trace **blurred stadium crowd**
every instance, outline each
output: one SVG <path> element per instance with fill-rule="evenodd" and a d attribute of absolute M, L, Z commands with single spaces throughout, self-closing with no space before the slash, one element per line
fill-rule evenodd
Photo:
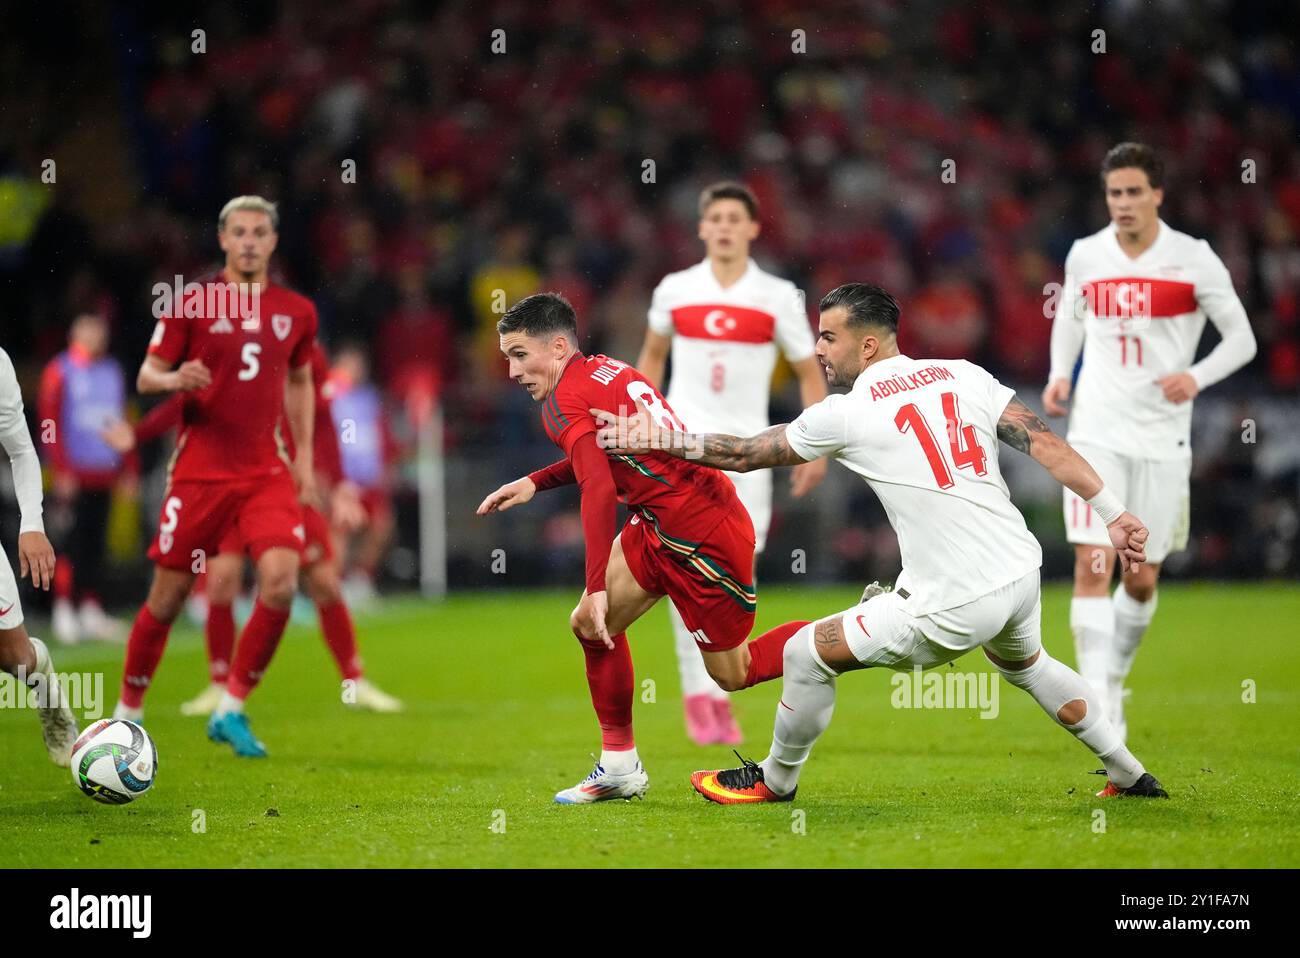
<path fill-rule="evenodd" d="M 1197 401 L 1192 548 L 1168 566 L 1173 575 L 1293 575 L 1297 559 L 1300 344 L 1300 55 L 1272 5 L 1189 0 L 1042 5 L 993 0 L 971 3 L 652 3 L 582 0 L 434 4 L 373 1 L 344 4 L 207 5 L 201 12 L 73 4 L 85 17 L 82 40 L 51 39 L 40 11 L 12 13 L 1 72 L 6 123 L 0 141 L 0 342 L 15 357 L 33 412 L 42 366 L 64 347 L 71 319 L 89 311 L 108 318 L 111 350 L 131 378 L 152 330 L 152 286 L 216 266 L 215 214 L 229 196 L 257 192 L 281 204 L 280 275 L 318 304 L 327 346 L 360 345 L 385 399 L 394 452 L 399 538 L 389 578 L 414 577 L 409 470 L 412 402 L 433 391 L 446 412 L 452 585 L 487 581 L 490 550 L 510 536 L 514 581 L 573 582 L 583 548 L 573 496 L 554 492 L 490 529 L 472 518 L 473 503 L 502 480 L 555 459 L 526 396 L 509 383 L 495 345 L 500 289 L 508 304 L 536 290 L 559 290 L 576 306 L 588 350 L 635 359 L 652 288 L 664 274 L 700 260 L 694 201 L 702 184 L 729 175 L 745 179 L 762 202 L 761 263 L 806 290 L 812 322 L 818 296 L 841 282 L 866 279 L 889 287 L 904 305 L 900 343 L 908 354 L 973 358 L 1013 385 L 1035 407 L 1047 372 L 1051 320 L 1043 308 L 1071 241 L 1105 224 L 1096 166 L 1114 141 L 1139 138 L 1164 151 L 1171 171 L 1162 218 L 1209 241 L 1230 269 L 1261 346 L 1251 366 Z M 789 578 L 791 549 L 807 549 L 809 573 L 818 578 L 893 576 L 898 556 L 882 511 L 861 485 L 841 476 L 804 504 L 777 497 L 777 517 L 759 578 Z M 1009 477 L 1046 550 L 1049 574 L 1068 569 L 1058 492 L 1012 466 Z M 773 415 L 791 414 L 798 395 L 785 383 Z M 138 520 L 147 528 L 156 510 L 146 482 Z M 56 159 L 57 182 L 41 182 L 44 159 Z M 5 499 L 6 542 L 17 521 Z M 143 555 L 121 548 L 123 570 Z"/>

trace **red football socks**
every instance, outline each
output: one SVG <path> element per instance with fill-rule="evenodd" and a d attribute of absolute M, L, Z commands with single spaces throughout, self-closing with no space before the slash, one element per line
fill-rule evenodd
<path fill-rule="evenodd" d="M 236 648 L 227 683 L 227 691 L 236 698 L 245 699 L 260 681 L 276 650 L 285 630 L 289 616 L 289 609 L 278 610 L 265 606 L 260 600 L 255 603 L 253 612 L 243 631 Z"/>
<path fill-rule="evenodd" d="M 808 621 L 795 621 L 780 625 L 766 632 L 748 644 L 751 659 L 746 675 L 744 687 L 747 688 L 762 682 L 781 676 L 783 672 L 783 651 L 786 643 L 795 633 L 808 624 Z"/>
<path fill-rule="evenodd" d="M 228 677 L 231 659 L 235 643 L 235 622 L 232 605 L 228 604 L 221 605 L 209 603 L 205 632 L 210 678 L 213 683 L 224 684 Z"/>
<path fill-rule="evenodd" d="M 341 675 L 344 680 L 361 678 L 362 667 L 357 647 L 354 628 L 347 605 L 343 601 L 339 600 L 327 605 L 317 604 L 318 616 L 324 639 L 338 666 Z"/>
<path fill-rule="evenodd" d="M 601 729 L 603 751 L 625 751 L 635 747 L 632 724 L 632 705 L 634 693 L 634 677 L 630 651 L 625 632 L 612 636 L 616 647 L 611 651 L 600 638 L 586 639 L 579 636 L 586 662 L 586 673 L 593 704 Z"/>
<path fill-rule="evenodd" d="M 150 612 L 147 606 L 142 606 L 134 622 L 128 638 L 120 699 L 124 706 L 140 709 L 145 692 L 151 681 L 163 654 L 171 625 L 160 621 Z"/>

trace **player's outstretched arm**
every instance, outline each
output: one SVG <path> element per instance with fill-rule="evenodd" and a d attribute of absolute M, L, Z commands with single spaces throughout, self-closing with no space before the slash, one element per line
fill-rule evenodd
<path fill-rule="evenodd" d="M 789 446 L 785 433 L 788 424 L 775 425 L 751 437 L 744 438 L 723 434 L 695 434 L 660 428 L 642 406 L 635 415 L 628 417 L 597 409 L 590 410 L 601 427 L 597 433 L 597 444 L 610 455 L 631 455 L 651 451 L 661 451 L 673 456 L 727 471 L 746 472 L 758 469 L 798 465 L 807 461 Z"/>
<path fill-rule="evenodd" d="M 1105 523 L 1124 571 L 1145 560 L 1144 546 L 1148 533 L 1141 521 L 1126 511 L 1115 495 L 1105 488 L 1102 480 L 1090 464 L 1062 438 L 1058 436 L 1031 410 L 1016 398 L 1012 398 L 997 423 L 997 435 L 1002 441 L 1035 459 L 1059 482 L 1090 503 Z"/>

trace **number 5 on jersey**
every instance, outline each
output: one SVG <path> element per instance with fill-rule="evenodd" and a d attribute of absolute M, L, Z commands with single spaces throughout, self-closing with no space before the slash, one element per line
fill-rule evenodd
<path fill-rule="evenodd" d="M 972 468 L 977 476 L 986 475 L 986 452 L 979 443 L 973 426 L 960 424 L 957 394 L 945 391 L 941 397 L 950 445 L 952 462 L 958 468 Z M 895 417 L 895 425 L 903 435 L 911 432 L 917 437 L 940 489 L 948 489 L 954 485 L 954 479 L 925 417 L 916 405 L 909 403 L 899 409 Z"/>

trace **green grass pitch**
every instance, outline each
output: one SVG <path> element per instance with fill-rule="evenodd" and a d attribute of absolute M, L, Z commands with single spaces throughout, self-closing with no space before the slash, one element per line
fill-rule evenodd
<path fill-rule="evenodd" d="M 1021 693 L 1002 682 L 998 718 L 982 720 L 975 711 L 891 708 L 890 673 L 872 670 L 842 677 L 835 720 L 815 750 L 793 805 L 718 807 L 699 799 L 687 782 L 692 769 L 736 764 L 727 748 L 695 748 L 685 738 L 667 612 L 657 607 L 631 633 L 638 680 L 637 738 L 652 781 L 646 801 L 556 807 L 551 795 L 585 775 L 599 746 L 578 647 L 565 626 L 574 595 L 551 592 L 465 594 L 436 605 L 395 599 L 357 624 L 373 680 L 409 703 L 403 716 L 356 715 L 342 707 L 336 673 L 314 628 L 292 627 L 249 711 L 270 752 L 268 761 L 239 760 L 205 739 L 203 720 L 180 717 L 176 706 L 206 681 L 201 640 L 192 629 L 177 629 L 148 700 L 147 727 L 158 743 L 160 770 L 154 790 L 128 807 L 101 806 L 82 795 L 45 756 L 35 715 L 22 709 L 0 709 L 0 866 L 47 867 L 470 866 L 1060 866 L 1300 866 L 1300 642 L 1300 591 L 1290 586 L 1195 585 L 1162 586 L 1160 609 L 1131 679 L 1130 745 L 1173 795 L 1171 802 L 1097 800 L 1096 760 Z M 854 602 L 857 590 L 771 587 L 761 593 L 758 627 L 831 613 Z M 766 753 L 779 681 L 734 697 L 747 739 L 740 751 L 758 760 Z M 122 651 L 101 646 L 54 650 L 59 671 L 104 671 L 105 711 L 116 701 Z M 1046 646 L 1058 657 L 1071 662 L 1066 587 L 1052 586 L 1044 594 Z M 959 661 L 957 669 L 987 670 L 978 652 Z M 1254 681 L 1255 702 L 1242 701 L 1245 681 Z"/>

